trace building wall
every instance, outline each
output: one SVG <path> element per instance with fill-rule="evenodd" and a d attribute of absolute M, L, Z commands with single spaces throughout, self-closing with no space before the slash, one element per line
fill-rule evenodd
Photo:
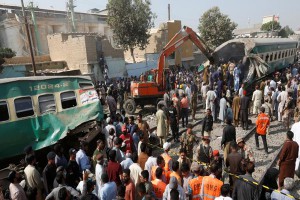
<path fill-rule="evenodd" d="M 16 51 L 17 56 L 29 56 L 29 49 L 27 44 L 27 39 L 26 34 L 22 20 L 23 19 L 22 15 L 21 8 L 17 6 L 0 5 L 0 27 L 2 27 L 0 30 L 0 39 L 2 47 L 8 47 Z M 63 33 L 71 32 L 71 26 L 67 19 L 67 13 L 63 11 L 40 9 L 36 9 L 35 12 L 36 21 L 40 37 L 41 45 L 39 52 L 41 54 L 48 54 L 49 52 L 47 41 L 47 34 Z M 101 35 L 106 36 L 113 46 L 115 46 L 113 39 L 113 33 L 108 25 L 107 26 L 106 19 L 107 15 L 102 14 L 80 13 L 75 13 L 76 25 L 76 32 L 94 32 Z M 33 24 L 31 24 L 30 28 L 33 39 L 32 39 L 34 46 L 35 53 L 37 54 L 37 37 L 34 31 Z M 27 15 L 30 23 L 31 21 L 31 14 L 28 11 Z M 14 38 L 13 40 L 10 38 Z"/>
<path fill-rule="evenodd" d="M 144 62 L 145 60 L 145 54 L 153 54 L 151 53 L 159 54 L 161 53 L 163 48 L 176 33 L 181 30 L 181 21 L 177 20 L 173 21 L 171 21 L 161 24 L 158 29 L 153 29 L 150 33 L 151 35 L 149 39 L 149 43 L 147 46 L 145 50 L 140 50 L 139 48 L 135 48 L 134 51 L 134 55 L 137 62 Z M 175 64 L 175 59 L 173 59 L 169 58 L 168 63 L 169 64 L 171 65 L 178 64 L 180 65 L 182 61 L 187 60 L 192 60 L 194 59 L 193 54 L 193 44 L 192 42 L 188 40 L 179 48 L 178 49 L 175 54 L 176 62 Z M 123 54 L 125 54 L 125 58 L 126 62 L 133 63 L 132 58 L 130 54 L 130 51 L 127 51 Z M 178 39 L 180 38 L 179 36 Z"/>

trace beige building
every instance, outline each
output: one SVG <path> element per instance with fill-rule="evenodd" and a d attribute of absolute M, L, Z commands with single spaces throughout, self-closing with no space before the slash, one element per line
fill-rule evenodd
<path fill-rule="evenodd" d="M 144 51 L 137 48 L 134 49 L 134 55 L 137 62 L 141 62 L 145 61 L 145 54 L 159 54 L 162 52 L 163 48 L 174 36 L 177 33 L 182 29 L 181 21 L 176 20 L 174 21 L 169 21 L 160 25 L 159 28 L 150 30 L 151 37 L 149 39 L 149 43 Z M 181 63 L 185 63 L 191 65 L 194 59 L 193 52 L 193 43 L 188 40 L 180 47 L 175 51 L 175 53 L 168 57 L 168 62 L 165 64 L 172 65 L 181 65 Z M 125 61 L 129 63 L 134 62 L 130 54 L 130 50 L 125 53 Z M 181 37 L 179 35 L 178 39 Z"/>
<path fill-rule="evenodd" d="M 80 70 L 81 74 L 88 74 L 93 77 L 95 81 L 102 81 L 103 79 L 102 70 L 99 58 L 103 58 L 108 66 L 109 70 L 108 77 L 119 77 L 123 76 L 126 70 L 125 65 L 123 50 L 117 50 L 112 47 L 107 39 L 96 34 L 84 33 L 62 33 L 56 34 L 48 35 L 47 40 L 48 38 L 49 53 L 52 61 L 65 61 L 67 65 L 70 70 Z"/>
<path fill-rule="evenodd" d="M 33 12 L 35 19 L 33 21 L 32 14 L 28 9 L 26 12 L 30 27 L 30 32 L 32 37 L 32 41 L 34 45 L 34 50 L 36 55 L 43 55 L 49 53 L 47 41 L 47 34 L 66 33 L 72 32 L 72 29 L 69 18 L 69 13 L 65 11 L 52 10 L 46 9 L 35 8 Z M 27 39 L 21 7 L 17 6 L 0 5 L 0 45 L 3 47 L 7 47 L 12 49 L 16 52 L 17 56 L 29 56 L 29 50 L 27 42 Z M 112 31 L 106 23 L 107 15 L 106 9 L 97 13 L 85 13 L 75 12 L 76 32 L 79 33 L 96 33 L 105 36 L 112 44 L 114 46 Z"/>

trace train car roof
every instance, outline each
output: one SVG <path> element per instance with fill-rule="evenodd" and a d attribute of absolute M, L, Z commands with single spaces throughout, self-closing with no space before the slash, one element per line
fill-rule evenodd
<path fill-rule="evenodd" d="M 246 48 L 249 49 L 251 49 L 255 47 L 256 46 L 260 46 L 274 44 L 274 43 L 279 44 L 295 44 L 299 43 L 295 40 L 287 38 L 236 38 L 238 39 L 233 39 L 226 42 L 222 44 L 215 49 L 215 51 L 217 51 L 227 45 L 233 43 L 242 43 L 246 44 Z"/>
<path fill-rule="evenodd" d="M 9 83 L 9 82 L 24 81 L 40 81 L 54 79 L 70 79 L 79 78 L 89 80 L 91 80 L 90 76 L 86 76 L 82 75 L 83 76 L 38 76 L 24 77 L 8 78 L 0 79 L 0 84 Z"/>

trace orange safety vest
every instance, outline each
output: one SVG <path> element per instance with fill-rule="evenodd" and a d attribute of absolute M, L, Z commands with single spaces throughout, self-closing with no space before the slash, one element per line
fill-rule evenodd
<path fill-rule="evenodd" d="M 170 171 L 171 170 L 169 164 L 170 160 L 172 160 L 172 159 L 168 154 L 164 153 L 160 155 L 163 157 L 163 158 L 165 162 L 165 165 L 164 170 L 166 171 Z"/>
<path fill-rule="evenodd" d="M 163 195 L 164 192 L 167 185 L 163 181 L 159 179 L 154 179 L 156 180 L 151 181 L 155 195 L 156 195 L 156 198 L 161 199 L 162 199 Z"/>
<path fill-rule="evenodd" d="M 192 196 L 193 194 L 192 199 L 195 200 L 200 200 L 200 193 L 202 182 L 203 177 L 201 176 L 197 176 L 199 177 L 194 178 L 189 181 L 189 186 L 191 187 L 192 191 Z"/>
<path fill-rule="evenodd" d="M 258 117 L 256 121 L 256 132 L 261 135 L 266 135 L 267 129 L 267 128 L 270 124 L 270 119 L 268 115 L 264 113 L 260 113 L 258 116 Z"/>
<path fill-rule="evenodd" d="M 176 178 L 179 185 L 182 186 L 182 178 L 179 176 L 181 175 L 179 175 L 175 172 L 171 172 L 169 176 L 171 178 L 173 176 Z"/>
<path fill-rule="evenodd" d="M 155 176 L 156 168 L 157 170 L 158 166 L 152 166 L 151 171 L 151 180 L 155 180 L 156 178 L 156 174 Z"/>
<path fill-rule="evenodd" d="M 221 188 L 223 184 L 224 183 L 216 178 L 214 178 L 209 176 L 205 176 L 202 181 L 203 187 L 203 199 L 201 200 L 214 200 L 215 198 L 220 196 L 221 192 Z"/>
<path fill-rule="evenodd" d="M 168 184 L 170 179 L 171 170 L 169 164 L 169 163 L 172 159 L 168 154 L 164 153 L 160 155 L 163 157 L 163 158 L 165 162 L 164 172 L 166 180 L 167 185 Z"/>

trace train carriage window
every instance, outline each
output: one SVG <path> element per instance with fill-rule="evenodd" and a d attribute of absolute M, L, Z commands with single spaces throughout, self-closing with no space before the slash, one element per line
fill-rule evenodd
<path fill-rule="evenodd" d="M 67 91 L 69 92 L 65 92 L 61 93 L 60 97 L 61 97 L 62 108 L 65 109 L 77 106 L 76 95 L 75 97 L 75 92 L 71 91 Z"/>
<path fill-rule="evenodd" d="M 270 62 L 273 61 L 273 54 L 271 54 L 270 57 Z"/>
<path fill-rule="evenodd" d="M 281 57 L 281 52 L 279 52 L 278 55 L 278 59 L 282 58 Z"/>
<path fill-rule="evenodd" d="M 46 95 L 42 95 L 38 97 L 40 113 L 43 114 L 49 112 L 55 112 L 56 110 L 56 106 L 54 96 L 53 94 L 44 94 Z"/>
<path fill-rule="evenodd" d="M 18 118 L 21 118 L 30 116 L 34 115 L 34 112 L 33 108 L 32 101 L 31 97 L 20 97 L 22 98 L 15 99 L 14 103 L 15 105 L 16 114 Z"/>
<path fill-rule="evenodd" d="M 288 51 L 286 49 L 285 56 L 286 58 L 288 55 Z"/>
<path fill-rule="evenodd" d="M 282 56 L 280 57 L 284 58 L 284 52 L 282 52 Z"/>
<path fill-rule="evenodd" d="M 277 60 L 277 51 L 274 56 L 274 60 Z"/>
<path fill-rule="evenodd" d="M 94 88 L 94 85 L 91 83 L 79 83 L 80 88 L 85 89 Z"/>
<path fill-rule="evenodd" d="M 0 101 L 0 122 L 6 121 L 9 120 L 9 113 L 8 106 L 6 101 Z"/>
<path fill-rule="evenodd" d="M 269 60 L 269 55 L 267 53 L 265 60 L 265 62 L 268 62 Z"/>

